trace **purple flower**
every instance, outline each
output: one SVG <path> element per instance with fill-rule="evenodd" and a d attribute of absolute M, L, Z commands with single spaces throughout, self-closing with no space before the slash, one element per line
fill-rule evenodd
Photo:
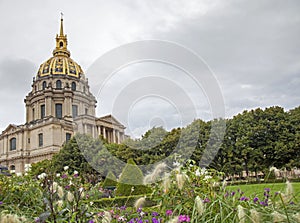
<path fill-rule="evenodd" d="M 89 220 L 88 223 L 94 223 L 94 221 L 93 220 Z"/>
<path fill-rule="evenodd" d="M 69 190 L 70 189 L 70 185 L 66 185 L 65 188 L 65 189 Z"/>
<path fill-rule="evenodd" d="M 122 206 L 121 205 L 120 210 L 126 210 L 126 206 Z"/>
<path fill-rule="evenodd" d="M 138 213 L 142 212 L 142 210 L 143 209 L 139 208 L 137 210 Z"/>
<path fill-rule="evenodd" d="M 75 179 L 76 178 L 80 175 L 78 174 L 75 174 L 73 175 Z"/>
<path fill-rule="evenodd" d="M 68 177 L 66 176 L 68 175 L 64 174 L 60 177 L 64 179 Z"/>
<path fill-rule="evenodd" d="M 173 211 L 171 210 L 166 210 L 166 214 L 167 216 L 171 216 L 173 213 Z"/>
<path fill-rule="evenodd" d="M 0 205 L 4 204 L 3 203 L 3 201 L 0 201 Z"/>
<path fill-rule="evenodd" d="M 234 196 L 235 195 L 235 191 L 233 191 L 232 193 L 231 191 L 231 196 Z"/>
<path fill-rule="evenodd" d="M 263 206 L 268 206 L 268 204 L 269 203 L 262 201 L 259 203 Z"/>
<path fill-rule="evenodd" d="M 264 191 L 269 192 L 270 192 L 270 188 L 265 188 Z"/>
<path fill-rule="evenodd" d="M 247 201 L 251 200 L 247 197 L 244 196 L 239 199 L 242 201 Z"/>
<path fill-rule="evenodd" d="M 154 217 L 153 219 L 152 217 L 152 223 L 160 223 L 159 220 Z"/>
<path fill-rule="evenodd" d="M 156 212 L 154 212 L 153 211 L 152 216 L 155 216 L 153 217 L 160 215 Z"/>
<path fill-rule="evenodd" d="M 178 218 L 179 222 L 190 222 L 190 219 L 188 215 L 180 215 Z"/>
<path fill-rule="evenodd" d="M 257 197 L 255 197 L 253 200 L 254 204 L 255 203 L 260 199 Z"/>
<path fill-rule="evenodd" d="M 288 204 L 292 205 L 296 204 L 292 201 Z"/>
<path fill-rule="evenodd" d="M 205 198 L 203 201 L 203 203 L 209 203 L 210 201 L 210 199 L 209 198 Z"/>

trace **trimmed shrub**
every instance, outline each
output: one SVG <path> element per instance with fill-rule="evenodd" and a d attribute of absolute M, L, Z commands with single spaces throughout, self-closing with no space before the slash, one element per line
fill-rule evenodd
<path fill-rule="evenodd" d="M 151 189 L 144 185 L 143 184 L 143 174 L 142 172 L 132 159 L 129 159 L 127 163 L 122 172 L 121 176 L 117 185 L 116 194 L 118 196 L 126 196 L 133 195 L 146 194 L 152 191 L 151 190 Z"/>
<path fill-rule="evenodd" d="M 131 196 L 123 196 L 112 198 L 104 198 L 97 200 L 93 200 L 94 205 L 98 208 L 110 208 L 115 206 L 120 207 L 122 206 L 133 207 L 136 200 L 140 198 L 145 195 L 135 195 Z M 146 201 L 144 207 L 150 207 L 156 204 L 156 203 L 149 198 L 147 196 Z M 150 196 L 149 193 L 148 196 Z"/>
<path fill-rule="evenodd" d="M 118 186 L 117 185 L 117 181 L 116 177 L 113 173 L 112 171 L 109 171 L 103 183 L 103 188 L 114 187 Z"/>

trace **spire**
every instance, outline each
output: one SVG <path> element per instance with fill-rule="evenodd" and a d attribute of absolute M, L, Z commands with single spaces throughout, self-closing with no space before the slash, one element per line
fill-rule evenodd
<path fill-rule="evenodd" d="M 53 52 L 53 55 L 56 56 L 63 56 L 70 57 L 70 53 L 67 48 L 67 35 L 64 35 L 63 28 L 63 13 L 61 13 L 60 25 L 60 29 L 59 36 L 57 33 L 56 38 L 56 47 Z"/>
<path fill-rule="evenodd" d="M 60 36 L 61 36 L 65 35 L 63 33 L 63 14 L 61 11 L 61 18 L 60 31 Z"/>

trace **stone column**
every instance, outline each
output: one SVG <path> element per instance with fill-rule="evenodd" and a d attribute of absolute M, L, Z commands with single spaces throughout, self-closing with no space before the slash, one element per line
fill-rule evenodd
<path fill-rule="evenodd" d="M 92 137 L 95 138 L 95 126 L 92 126 Z"/>
<path fill-rule="evenodd" d="M 56 115 L 52 115 L 52 108 L 51 104 L 52 98 L 50 97 L 46 97 L 45 104 L 45 116 L 52 116 L 50 115 L 54 116 Z"/>
<path fill-rule="evenodd" d="M 114 143 L 116 143 L 116 130 L 114 129 L 112 129 L 113 138 L 112 141 Z"/>
<path fill-rule="evenodd" d="M 106 139 L 107 138 L 106 133 L 106 129 L 103 125 L 103 138 Z"/>
<path fill-rule="evenodd" d="M 84 124 L 84 133 L 87 134 L 87 124 Z"/>

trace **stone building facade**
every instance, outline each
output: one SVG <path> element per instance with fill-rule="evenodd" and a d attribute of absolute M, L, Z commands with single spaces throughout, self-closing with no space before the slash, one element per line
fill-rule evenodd
<path fill-rule="evenodd" d="M 56 47 L 53 52 L 53 56 L 41 65 L 36 75 L 33 79 L 32 88 L 24 100 L 26 108 L 26 123 L 21 125 L 15 125 L 11 124 L 4 130 L 0 136 L 0 165 L 6 166 L 11 170 L 18 172 L 23 172 L 25 164 L 30 164 L 50 158 L 59 151 L 63 144 L 67 141 L 77 132 L 88 134 L 94 137 L 101 135 L 109 142 L 114 143 L 120 143 L 124 138 L 124 133 L 125 127 L 111 115 L 98 118 L 95 113 L 96 103 L 96 99 L 90 91 L 88 81 L 81 68 L 75 61 L 71 59 L 69 50 L 67 48 L 67 37 L 64 33 L 63 28 L 63 20 L 61 17 L 60 32 L 56 37 Z"/>

